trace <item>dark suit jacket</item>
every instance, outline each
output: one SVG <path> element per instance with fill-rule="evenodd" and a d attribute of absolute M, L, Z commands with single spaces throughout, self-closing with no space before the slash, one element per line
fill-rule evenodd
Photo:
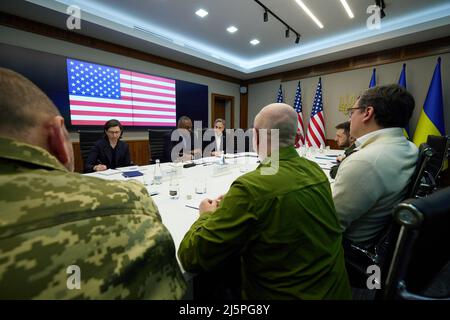
<path fill-rule="evenodd" d="M 101 139 L 96 141 L 89 154 L 86 160 L 85 165 L 85 172 L 93 172 L 93 167 L 98 164 L 102 164 L 106 165 L 108 169 L 113 168 L 128 166 L 132 164 L 130 157 L 129 149 L 128 144 L 120 140 L 118 142 L 115 148 L 116 155 L 114 164 L 113 162 L 112 164 L 113 150 L 109 143 L 108 139 Z"/>
<path fill-rule="evenodd" d="M 164 159 L 161 160 L 161 162 L 170 162 L 172 161 L 171 157 L 171 153 L 174 146 L 181 142 L 183 138 L 180 136 L 177 141 L 171 141 L 171 137 L 172 133 L 175 129 L 173 131 L 167 134 L 166 135 L 164 145 Z M 194 149 L 195 144 L 194 142 L 196 137 L 193 132 L 190 132 L 190 150 L 193 151 Z M 182 156 L 181 151 L 178 156 Z M 200 146 L 201 148 L 201 143 Z"/>
<path fill-rule="evenodd" d="M 345 157 L 342 161 L 343 161 L 353 153 L 357 151 L 356 149 L 356 145 L 354 143 L 344 151 Z M 333 180 L 336 177 L 337 173 L 338 170 L 341 163 L 342 162 L 338 162 L 337 164 L 330 168 L 330 176 Z"/>

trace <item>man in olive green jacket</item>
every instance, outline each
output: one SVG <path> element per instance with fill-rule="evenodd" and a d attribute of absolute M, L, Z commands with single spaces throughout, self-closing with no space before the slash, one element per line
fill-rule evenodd
<path fill-rule="evenodd" d="M 341 244 L 342 237 L 334 207 L 328 179 L 318 165 L 299 156 L 293 146 L 297 127 L 297 116 L 292 107 L 284 104 L 273 104 L 265 107 L 256 117 L 254 124 L 254 145 L 262 162 L 257 169 L 236 179 L 225 196 L 214 200 L 206 199 L 200 205 L 200 217 L 192 226 L 181 243 L 178 254 L 185 270 L 192 272 L 213 271 L 230 258 L 237 255 L 241 255 L 242 281 L 242 297 L 249 299 L 347 299 L 351 297 L 350 289 L 344 263 L 343 250 Z M 275 139 L 278 133 L 279 140 Z M 265 129 L 267 134 L 262 134 Z"/>
<path fill-rule="evenodd" d="M 73 173 L 73 151 L 63 119 L 56 108 L 46 95 L 27 79 L 12 71 L 0 68 L 0 299 L 178 299 L 183 297 L 186 285 L 177 262 L 172 238 L 162 222 L 157 208 L 144 187 L 136 182 L 106 181 Z"/>

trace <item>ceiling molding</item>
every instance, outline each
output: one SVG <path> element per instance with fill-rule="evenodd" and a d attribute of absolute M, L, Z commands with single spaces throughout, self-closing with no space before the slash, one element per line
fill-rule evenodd
<path fill-rule="evenodd" d="M 450 53 L 450 36 L 419 43 L 404 46 L 352 57 L 342 59 L 288 71 L 255 78 L 244 81 L 244 85 L 257 83 L 281 79 L 281 82 L 285 82 L 300 79 L 320 76 L 332 73 L 341 72 L 370 67 L 414 59 L 441 54 Z"/>

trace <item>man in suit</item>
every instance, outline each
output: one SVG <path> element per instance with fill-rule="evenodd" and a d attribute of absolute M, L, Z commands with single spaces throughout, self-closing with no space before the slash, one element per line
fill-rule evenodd
<path fill-rule="evenodd" d="M 205 157 L 212 156 L 219 156 L 227 152 L 228 152 L 226 144 L 225 125 L 225 120 L 219 118 L 214 121 L 214 126 L 213 130 L 209 129 L 205 132 L 205 134 L 203 138 L 204 142 L 204 151 L 203 153 Z M 213 131 L 214 135 L 211 136 Z"/>
<path fill-rule="evenodd" d="M 199 146 L 197 146 L 198 142 L 195 141 L 202 138 L 197 135 L 199 134 L 194 134 L 192 121 L 189 117 L 185 116 L 181 116 L 178 121 L 177 125 L 177 129 L 166 135 L 164 147 L 165 160 L 174 162 L 177 161 L 186 161 L 191 160 L 197 157 L 201 157 L 202 152 L 201 149 L 202 145 L 200 140 Z"/>
<path fill-rule="evenodd" d="M 123 167 L 131 165 L 130 154 L 128 144 L 120 140 L 123 133 L 123 128 L 120 122 L 114 118 L 105 123 L 104 128 L 104 138 L 97 141 L 95 143 L 87 157 L 85 164 L 85 172 L 102 171 L 109 169 L 114 169 L 118 167 Z"/>

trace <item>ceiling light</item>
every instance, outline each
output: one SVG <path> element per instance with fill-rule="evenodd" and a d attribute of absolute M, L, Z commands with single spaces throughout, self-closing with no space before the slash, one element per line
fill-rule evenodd
<path fill-rule="evenodd" d="M 285 37 L 288 38 L 290 35 L 290 29 L 286 29 L 285 33 Z"/>
<path fill-rule="evenodd" d="M 301 0 L 295 0 L 296 2 L 305 12 L 321 29 L 324 27 L 322 23 L 319 20 L 310 10 Z"/>
<path fill-rule="evenodd" d="M 254 39 L 250 41 L 251 44 L 255 46 L 261 42 L 257 39 Z"/>
<path fill-rule="evenodd" d="M 203 9 L 200 9 L 195 12 L 195 13 L 202 18 L 204 18 L 207 14 L 208 16 L 208 12 L 207 11 Z"/>
<path fill-rule="evenodd" d="M 354 15 L 351 9 L 346 0 L 340 0 L 340 1 L 342 5 L 346 11 L 350 19 L 354 18 Z"/>
<path fill-rule="evenodd" d="M 263 15 L 264 22 L 267 22 L 268 20 L 268 13 L 266 9 Z"/>
<path fill-rule="evenodd" d="M 234 26 L 231 26 L 226 29 L 229 33 L 233 33 L 237 31 L 239 29 Z"/>

